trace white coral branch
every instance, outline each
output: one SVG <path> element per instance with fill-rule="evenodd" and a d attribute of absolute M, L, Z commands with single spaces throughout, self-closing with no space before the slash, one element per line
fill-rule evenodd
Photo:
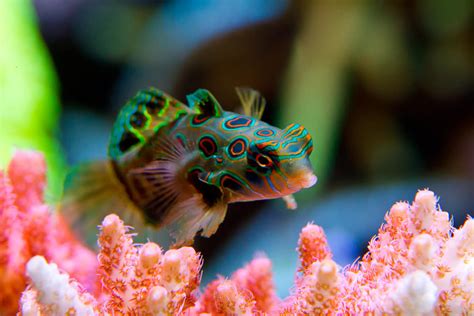
<path fill-rule="evenodd" d="M 26 315 L 37 309 L 38 305 L 45 307 L 41 312 L 52 315 L 64 315 L 68 314 L 83 315 L 94 315 L 94 309 L 88 297 L 84 297 L 79 291 L 77 287 L 67 274 L 60 273 L 56 264 L 52 263 L 48 264 L 43 256 L 35 256 L 28 261 L 27 266 L 27 274 L 31 280 L 31 288 L 28 294 L 22 298 L 22 312 Z M 35 296 L 32 291 L 36 292 Z"/>
<path fill-rule="evenodd" d="M 418 270 L 405 276 L 397 282 L 396 288 L 392 296 L 393 301 L 402 312 L 403 315 L 412 315 L 414 316 L 419 315 L 432 314 L 437 298 L 438 289 L 429 276 L 425 272 Z"/>

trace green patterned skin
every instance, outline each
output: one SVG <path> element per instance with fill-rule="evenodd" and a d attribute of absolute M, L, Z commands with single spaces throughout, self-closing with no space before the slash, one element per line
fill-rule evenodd
<path fill-rule="evenodd" d="M 297 125 L 292 125 L 284 130 L 279 129 L 251 117 L 230 112 L 224 112 L 223 117 L 212 117 L 202 124 L 196 124 L 198 115 L 185 116 L 170 132 L 171 135 L 178 135 L 179 139 L 196 144 L 196 149 L 199 153 L 190 165 L 187 171 L 189 173 L 196 169 L 201 171 L 203 180 L 210 184 L 222 188 L 228 198 L 228 202 L 246 201 L 276 198 L 291 194 L 302 188 L 297 185 L 300 172 L 310 172 L 311 168 L 308 157 L 312 150 L 312 142 L 311 138 L 305 129 Z"/>
<path fill-rule="evenodd" d="M 201 89 L 188 97 L 189 107 L 159 91 L 154 89 L 141 92 L 127 104 L 121 112 L 112 132 L 109 154 L 118 176 L 126 187 L 131 198 L 144 212 L 149 221 L 158 223 L 164 215 L 163 203 L 172 203 L 178 196 L 171 196 L 158 202 L 151 197 L 148 191 L 152 188 L 167 191 L 162 180 L 153 182 L 149 166 L 155 161 L 179 160 L 169 168 L 180 175 L 172 179 L 180 189 L 179 198 L 190 196 L 197 192 L 202 194 L 205 203 L 211 208 L 218 200 L 227 203 L 277 198 L 289 195 L 314 184 L 315 178 L 308 158 L 312 151 L 312 139 L 305 128 L 296 124 L 292 124 L 282 130 L 250 116 L 224 111 L 209 92 Z M 139 181 L 129 176 L 137 170 L 141 170 L 148 182 Z M 160 174 L 164 174 L 168 170 L 163 170 Z M 156 168 L 152 171 L 157 174 Z"/>
<path fill-rule="evenodd" d="M 118 159 L 126 153 L 139 146 L 145 144 L 148 139 L 159 131 L 161 127 L 165 126 L 174 121 L 182 115 L 192 112 L 188 107 L 160 90 L 150 88 L 139 92 L 121 109 L 114 124 L 109 144 L 109 157 L 115 160 Z"/>

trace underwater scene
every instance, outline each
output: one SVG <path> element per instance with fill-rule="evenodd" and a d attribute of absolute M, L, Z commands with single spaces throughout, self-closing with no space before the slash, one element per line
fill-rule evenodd
<path fill-rule="evenodd" d="M 474 315 L 474 9 L 474 1 L 420 0 L 410 2 L 302 0 L 128 0 L 120 1 L 0 0 L 0 315 Z"/>

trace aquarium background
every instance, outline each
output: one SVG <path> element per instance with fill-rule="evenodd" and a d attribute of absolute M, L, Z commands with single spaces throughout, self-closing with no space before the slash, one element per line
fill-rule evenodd
<path fill-rule="evenodd" d="M 6 162 L 14 147 L 34 147 L 46 152 L 51 171 L 48 199 L 53 205 L 59 198 L 65 167 L 96 159 L 104 159 L 111 126 L 120 107 L 141 88 L 155 86 L 180 99 L 199 88 L 209 89 L 227 110 L 239 111 L 239 103 L 233 87 L 249 86 L 261 91 L 268 101 L 263 120 L 280 127 L 296 122 L 305 126 L 312 135 L 315 147 L 312 159 L 319 181 L 317 186 L 295 195 L 300 207 L 297 211 L 286 210 L 282 200 L 231 205 L 227 217 L 216 234 L 209 239 L 199 238 L 194 246 L 205 255 L 204 276 L 213 280 L 216 273 L 226 276 L 259 253 L 264 253 L 272 259 L 279 294 L 284 296 L 292 284 L 297 260 L 294 249 L 300 229 L 309 221 L 324 227 L 337 262 L 350 265 L 363 251 L 368 240 L 374 235 L 388 208 L 400 198 L 411 201 L 417 189 L 428 187 L 441 197 L 440 204 L 454 215 L 454 224 L 462 222 L 468 214 L 473 214 L 474 166 L 474 2 L 467 0 L 426 0 L 397 2 L 381 1 L 197 0 L 151 1 L 37 0 L 33 2 L 6 0 L 0 3 L 0 35 L 4 46 L 0 51 L 0 138 L 2 163 Z"/>

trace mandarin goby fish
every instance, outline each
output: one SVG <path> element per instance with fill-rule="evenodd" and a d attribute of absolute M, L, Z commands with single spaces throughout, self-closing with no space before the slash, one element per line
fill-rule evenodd
<path fill-rule="evenodd" d="M 289 208 L 296 208 L 296 202 L 291 194 L 315 184 L 316 180 L 309 159 L 313 146 L 311 137 L 305 128 L 294 123 L 281 130 L 260 120 L 265 106 L 265 100 L 257 91 L 247 88 L 236 88 L 243 108 L 244 115 L 225 111 L 209 91 L 201 89 L 187 96 L 188 106 L 157 89 L 150 88 L 139 92 L 121 110 L 113 127 L 108 150 L 109 160 L 90 163 L 76 168 L 69 174 L 60 208 L 77 229 L 87 232 L 88 228 L 94 230 L 104 216 L 111 212 L 118 212 L 122 218 L 135 227 L 150 225 L 157 229 L 167 227 L 176 240 L 176 245 L 190 244 L 198 233 L 206 237 L 213 235 L 225 216 L 228 203 L 278 198 L 283 198 Z"/>

